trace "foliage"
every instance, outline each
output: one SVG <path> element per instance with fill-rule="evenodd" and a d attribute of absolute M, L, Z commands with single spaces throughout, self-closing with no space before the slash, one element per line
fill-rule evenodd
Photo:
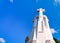
<path fill-rule="evenodd" d="M 25 39 L 25 43 L 28 43 L 29 39 L 28 35 Z M 56 43 L 60 43 L 60 41 L 55 38 L 54 39 Z"/>
<path fill-rule="evenodd" d="M 28 43 L 29 39 L 28 35 L 25 39 L 25 43 Z"/>
<path fill-rule="evenodd" d="M 60 41 L 55 38 L 54 39 L 56 43 L 60 43 Z"/>

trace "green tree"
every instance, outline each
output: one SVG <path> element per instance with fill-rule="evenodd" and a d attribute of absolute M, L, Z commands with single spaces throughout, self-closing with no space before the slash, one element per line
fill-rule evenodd
<path fill-rule="evenodd" d="M 60 41 L 55 38 L 54 39 L 56 43 L 60 43 Z"/>
<path fill-rule="evenodd" d="M 25 39 L 25 43 L 28 43 L 29 39 L 28 35 Z"/>
<path fill-rule="evenodd" d="M 29 38 L 28 35 L 25 39 L 25 43 L 28 43 L 29 42 Z M 56 43 L 60 43 L 60 41 L 55 38 L 54 39 Z"/>

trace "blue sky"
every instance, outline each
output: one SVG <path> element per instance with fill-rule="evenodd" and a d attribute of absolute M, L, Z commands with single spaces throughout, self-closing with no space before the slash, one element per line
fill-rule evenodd
<path fill-rule="evenodd" d="M 24 43 L 25 39 L 26 36 L 30 36 L 30 32 L 31 32 L 33 24 L 32 21 L 35 16 L 39 14 L 36 12 L 37 8 L 44 8 L 46 10 L 44 14 L 48 16 L 49 20 L 49 24 L 51 28 L 53 28 L 58 32 L 52 35 L 59 40 L 60 40 L 60 1 L 58 0 L 11 0 L 13 1 L 9 0 L 0 0 L 0 38 L 4 38 L 5 42 L 8 43 Z"/>

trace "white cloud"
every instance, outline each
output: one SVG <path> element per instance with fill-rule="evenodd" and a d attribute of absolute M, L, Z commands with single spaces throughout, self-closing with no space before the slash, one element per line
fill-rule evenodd
<path fill-rule="evenodd" d="M 54 0 L 55 5 L 60 5 L 60 0 Z"/>
<path fill-rule="evenodd" d="M 10 0 L 10 1 L 12 4 L 14 0 Z"/>
<path fill-rule="evenodd" d="M 60 0 L 55 0 L 55 2 L 60 2 Z"/>
<path fill-rule="evenodd" d="M 51 30 L 52 34 L 59 33 L 53 28 L 51 28 Z"/>
<path fill-rule="evenodd" d="M 4 38 L 0 38 L 0 42 L 2 43 L 6 43 L 5 42 Z"/>

